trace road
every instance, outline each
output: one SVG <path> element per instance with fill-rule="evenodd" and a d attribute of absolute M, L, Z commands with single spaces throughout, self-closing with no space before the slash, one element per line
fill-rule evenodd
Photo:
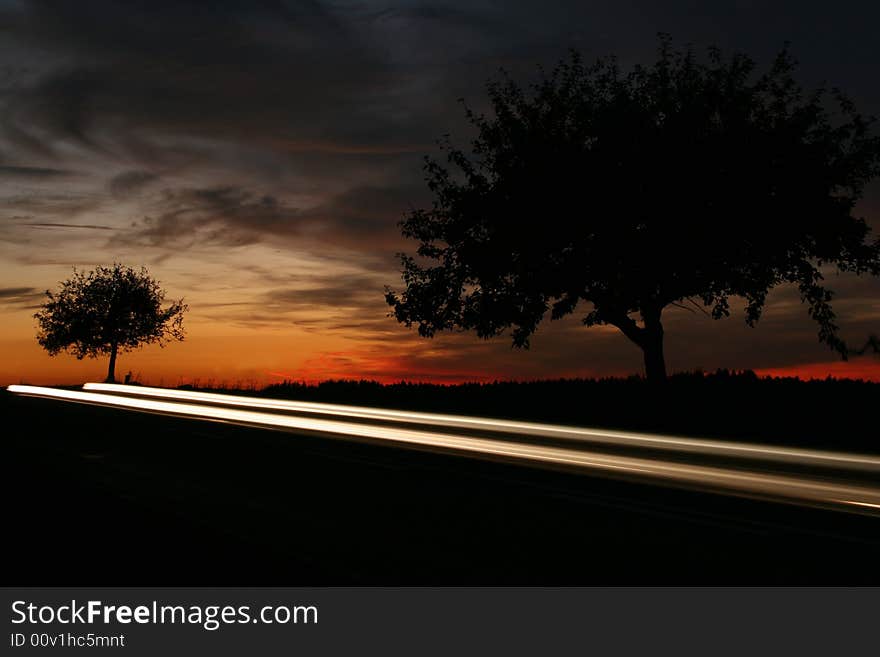
<path fill-rule="evenodd" d="M 95 384 L 85 391 L 14 387 L 5 402 L 24 428 L 5 440 L 12 470 L 7 494 L 18 500 L 10 519 L 20 543 L 21 576 L 53 572 L 64 579 L 71 576 L 57 556 L 66 553 L 108 584 L 123 576 L 143 578 L 136 583 L 218 583 L 419 583 L 866 583 L 879 581 L 878 460 L 873 456 L 438 415 Z"/>
<path fill-rule="evenodd" d="M 462 456 L 500 460 L 541 467 L 556 467 L 590 475 L 624 477 L 661 485 L 673 485 L 797 504 L 818 506 L 846 512 L 880 514 L 880 458 L 869 455 L 639 433 L 582 428 L 484 418 L 280 400 L 222 394 L 111 384 L 89 383 L 80 391 L 20 385 L 8 387 L 17 394 L 208 420 L 232 422 L 244 425 L 393 444 L 404 447 L 454 453 Z"/>

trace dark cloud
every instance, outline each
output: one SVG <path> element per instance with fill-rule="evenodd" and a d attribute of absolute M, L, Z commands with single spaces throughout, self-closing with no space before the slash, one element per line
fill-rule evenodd
<path fill-rule="evenodd" d="M 10 287 L 6 288 L 0 288 L 0 305 L 6 306 L 10 306 L 16 309 L 32 309 L 38 306 L 37 301 L 44 299 L 44 292 L 31 287 Z"/>
<path fill-rule="evenodd" d="M 39 179 L 64 177 L 65 176 L 73 175 L 73 172 L 67 170 L 61 169 L 39 167 L 17 166 L 0 166 L 0 177 L 27 178 L 35 178 Z"/>
<path fill-rule="evenodd" d="M 332 244 L 337 247 L 359 251 L 392 253 L 402 245 L 398 223 L 425 196 L 422 190 L 409 186 L 393 187 L 367 186 L 353 188 L 330 196 L 327 200 L 311 208 L 299 209 L 270 194 L 262 194 L 235 186 L 164 190 L 156 198 L 146 201 L 150 213 L 128 230 L 114 237 L 114 244 L 136 244 L 160 247 L 170 247 L 189 244 L 242 245 L 285 238 L 295 238 L 306 244 Z"/>
<path fill-rule="evenodd" d="M 20 212 L 32 217 L 71 217 L 97 208 L 102 205 L 102 199 L 91 194 L 79 193 L 59 193 L 46 192 L 42 193 L 33 193 L 9 196 L 3 200 L 2 210 L 14 212 L 13 218 L 19 216 Z"/>
<path fill-rule="evenodd" d="M 401 333 L 396 327 L 396 321 L 386 317 L 387 312 L 376 309 L 383 306 L 384 282 L 387 278 L 378 274 L 355 274 L 288 276 L 282 277 L 270 272 L 266 280 L 284 281 L 294 286 L 272 289 L 247 301 L 233 300 L 226 302 L 199 304 L 199 308 L 207 310 L 207 316 L 216 321 L 250 327 L 289 324 L 310 332 L 332 332 L 362 339 L 394 334 L 401 338 Z"/>
<path fill-rule="evenodd" d="M 402 245 L 398 224 L 408 212 L 426 201 L 426 191 L 420 186 L 402 185 L 397 187 L 365 186 L 353 188 L 333 196 L 324 203 L 301 213 L 301 220 L 324 228 L 325 232 L 340 244 L 357 249 L 383 249 L 389 252 Z"/>
<path fill-rule="evenodd" d="M 836 4 L 833 19 L 817 8 L 791 1 L 768 5 L 719 2 L 695 11 L 690 2 L 585 3 L 568 0 L 536 8 L 532 2 L 418 2 L 395 6 L 373 2 L 342 4 L 304 0 L 284 2 L 276 0 L 216 3 L 156 1 L 71 3 L 60 0 L 29 0 L 0 8 L 0 38 L 31 55 L 32 65 L 6 85 L 16 101 L 5 105 L 0 118 L 8 133 L 23 149 L 38 143 L 53 152 L 56 140 L 67 140 L 121 154 L 149 145 L 158 158 L 164 153 L 154 142 L 155 134 L 196 136 L 255 144 L 270 150 L 337 154 L 418 152 L 451 125 L 456 97 L 478 93 L 484 79 L 500 64 L 534 71 L 535 64 L 550 62 L 569 46 L 582 47 L 589 55 L 616 52 L 627 62 L 652 52 L 656 31 L 668 31 L 681 40 L 744 48 L 764 58 L 790 39 L 810 69 L 807 76 L 856 87 L 855 95 L 876 104 L 878 93 L 862 80 L 870 79 L 871 27 L 880 12 L 875 6 Z"/>
<path fill-rule="evenodd" d="M 332 309 L 359 309 L 367 316 L 371 315 L 376 307 L 383 300 L 383 283 L 381 278 L 358 275 L 315 276 L 307 281 L 307 286 L 290 289 L 276 289 L 267 293 L 265 299 L 267 305 L 289 311 L 296 310 L 320 308 Z M 346 321 L 352 320 L 350 314 Z"/>
<path fill-rule="evenodd" d="M 152 172 L 135 170 L 136 171 L 128 171 L 114 176 L 107 184 L 109 192 L 115 197 L 120 198 L 125 197 L 138 192 L 151 183 L 159 179 L 158 175 Z"/>
<path fill-rule="evenodd" d="M 9 288 L 0 288 L 0 300 L 16 299 L 27 295 L 38 293 L 35 288 L 25 287 L 11 287 Z"/>
<path fill-rule="evenodd" d="M 23 223 L 20 225 L 36 228 L 51 228 L 74 229 L 99 230 L 114 230 L 113 227 L 104 225 L 82 224 L 53 223 L 37 222 L 30 222 L 28 223 Z"/>
<path fill-rule="evenodd" d="M 66 54 L 68 64 L 16 88 L 16 102 L 8 104 L 0 117 L 6 127 L 33 140 L 41 133 L 50 151 L 55 141 L 64 140 L 122 155 L 158 133 L 271 144 L 312 143 L 332 151 L 378 148 L 386 151 L 394 142 L 409 141 L 399 128 L 393 131 L 382 110 L 371 101 L 376 94 L 393 83 L 374 53 L 362 45 L 347 23 L 318 2 L 281 3 L 277 2 L 188 3 L 184 2 L 119 3 L 100 0 L 76 7 L 65 2 L 26 2 L 21 10 L 7 10 L 2 19 L 8 39 Z"/>
<path fill-rule="evenodd" d="M 197 243 L 232 246 L 256 243 L 266 233 L 273 234 L 294 232 L 296 224 L 296 210 L 286 205 L 271 195 L 259 195 L 233 186 L 223 186 L 203 189 L 165 190 L 155 205 L 158 212 L 137 222 L 132 231 L 114 238 L 114 243 L 145 244 L 152 246 L 169 247 Z"/>

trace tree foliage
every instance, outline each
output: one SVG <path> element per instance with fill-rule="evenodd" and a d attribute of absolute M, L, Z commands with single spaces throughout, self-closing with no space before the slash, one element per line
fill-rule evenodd
<path fill-rule="evenodd" d="M 113 380 L 116 355 L 152 343 L 165 346 L 170 340 L 184 340 L 183 315 L 188 308 L 181 299 L 164 308 L 165 292 L 144 267 L 139 270 L 115 263 L 110 267 L 100 266 L 87 273 L 75 270 L 72 277 L 62 282 L 58 292 L 46 291 L 47 300 L 35 315 L 39 328 L 37 339 L 40 345 L 52 355 L 67 351 L 79 359 L 110 355 L 108 380 Z"/>
<path fill-rule="evenodd" d="M 804 90 L 795 79 L 796 63 L 785 48 L 764 72 L 745 54 L 726 56 L 714 47 L 702 59 L 690 48 L 674 49 L 668 37 L 661 37 L 657 62 L 624 72 L 612 57 L 587 66 L 576 52 L 531 86 L 522 86 L 505 74 L 488 84 L 489 114 L 464 108 L 476 134 L 468 152 L 442 141 L 446 161 L 426 157 L 426 181 L 434 197 L 432 208 L 412 211 L 402 223 L 402 234 L 418 242 L 417 257 L 401 254 L 404 291 L 385 291 L 397 319 L 426 337 L 450 328 L 473 330 L 484 339 L 510 330 L 514 345 L 524 348 L 548 311 L 555 320 L 573 312 L 582 300 L 590 305 L 583 316 L 584 325 L 612 324 L 643 349 L 649 378 L 664 378 L 662 310 L 671 304 L 698 307 L 717 319 L 730 315 L 733 297 L 743 298 L 746 322 L 752 327 L 760 319 L 769 290 L 784 283 L 796 285 L 823 342 L 846 357 L 846 345 L 840 337 L 824 276 L 829 270 L 877 274 L 880 269 L 880 241 L 871 240 L 866 222 L 852 213 L 866 183 L 880 172 L 880 138 L 872 134 L 873 118 L 862 116 L 848 98 L 835 89 Z"/>

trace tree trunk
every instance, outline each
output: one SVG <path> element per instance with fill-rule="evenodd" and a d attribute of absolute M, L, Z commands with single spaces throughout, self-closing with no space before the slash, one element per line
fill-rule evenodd
<path fill-rule="evenodd" d="M 608 321 L 619 328 L 623 333 L 643 351 L 646 379 L 653 383 L 663 383 L 667 377 L 663 348 L 663 341 L 664 331 L 660 320 L 662 308 L 646 308 L 641 311 L 643 326 L 639 326 L 631 317 L 622 313 L 615 313 Z"/>
<path fill-rule="evenodd" d="M 643 350 L 646 379 L 653 383 L 661 383 L 667 380 L 667 375 L 663 347 L 663 341 L 664 333 L 660 318 L 661 311 L 648 310 L 642 312 L 644 327 L 640 346 Z"/>
<path fill-rule="evenodd" d="M 663 347 L 663 337 L 661 332 L 656 340 L 646 340 L 642 346 L 643 352 L 646 377 L 649 382 L 664 382 L 667 377 Z"/>
<path fill-rule="evenodd" d="M 105 383 L 115 383 L 115 369 L 117 353 L 117 345 L 114 343 L 111 348 L 111 352 L 108 369 L 108 374 Z"/>

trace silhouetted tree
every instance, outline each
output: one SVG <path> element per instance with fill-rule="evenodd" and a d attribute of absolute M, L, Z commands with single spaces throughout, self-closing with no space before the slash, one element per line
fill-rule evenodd
<path fill-rule="evenodd" d="M 858 114 L 852 102 L 837 90 L 806 91 L 794 80 L 795 63 L 786 49 L 759 75 L 755 62 L 741 53 L 727 57 L 713 47 L 703 62 L 692 49 L 674 50 L 668 37 L 662 37 L 656 64 L 622 72 L 612 57 L 587 66 L 575 52 L 532 86 L 522 87 L 505 74 L 488 84 L 489 115 L 464 108 L 476 134 L 468 154 L 444 140 L 445 163 L 426 157 L 426 181 L 435 199 L 431 208 L 413 210 L 402 223 L 403 236 L 419 241 L 416 258 L 400 253 L 404 291 L 385 290 L 395 318 L 429 337 L 442 329 L 472 329 L 484 339 L 512 329 L 513 345 L 523 348 L 548 311 L 555 320 L 573 312 L 581 300 L 593 305 L 583 318 L 584 325 L 611 324 L 642 349 L 648 379 L 666 378 L 661 314 L 668 305 L 691 305 L 718 319 L 729 315 L 732 295 L 744 298 L 746 321 L 751 327 L 759 320 L 770 288 L 786 283 L 795 284 L 819 328 L 819 338 L 845 358 L 847 348 L 837 334 L 831 292 L 823 284 L 823 272 L 832 267 L 842 271 L 879 273 L 880 241 L 871 242 L 866 222 L 851 213 L 866 183 L 880 172 L 880 139 L 870 133 L 875 119 Z"/>
<path fill-rule="evenodd" d="M 61 283 L 59 292 L 45 291 L 48 299 L 34 316 L 39 324 L 38 342 L 53 356 L 67 350 L 79 359 L 110 354 L 107 382 L 115 382 L 116 353 L 129 351 L 145 344 L 158 343 L 163 347 L 169 340 L 184 340 L 183 315 L 188 308 L 181 299 L 162 309 L 165 292 L 143 266 L 139 271 L 116 263 L 109 267 L 100 266 L 87 274 L 74 269 L 73 277 Z"/>
<path fill-rule="evenodd" d="M 856 355 L 861 355 L 868 353 L 880 354 L 880 337 L 872 333 L 865 344 L 861 349 L 855 350 L 852 352 Z"/>

